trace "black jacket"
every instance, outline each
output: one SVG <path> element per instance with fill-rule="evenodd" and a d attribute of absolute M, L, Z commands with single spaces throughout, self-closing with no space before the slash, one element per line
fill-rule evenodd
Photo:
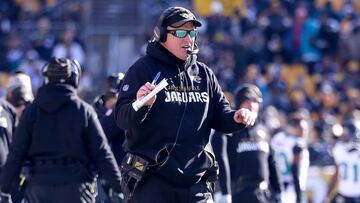
<path fill-rule="evenodd" d="M 125 155 L 125 153 L 122 147 L 125 139 L 125 132 L 116 125 L 115 117 L 113 113 L 113 112 L 109 115 L 105 115 L 101 118 L 99 119 L 106 136 L 110 144 L 116 160 L 118 164 L 120 164 Z"/>
<path fill-rule="evenodd" d="M 0 99 L 0 169 L 4 166 L 7 156 L 9 152 L 9 146 L 12 140 L 13 134 L 15 130 L 17 118 L 16 117 L 16 112 L 14 108 L 11 104 L 6 101 L 2 99 Z"/>
<path fill-rule="evenodd" d="M 103 94 L 95 98 L 93 106 L 97 114 L 102 127 L 111 147 L 112 151 L 113 152 L 115 157 L 118 164 L 120 164 L 122 160 L 125 155 L 125 153 L 122 147 L 123 144 L 125 139 L 125 132 L 117 126 L 115 118 L 113 109 L 109 109 L 104 106 L 105 104 L 105 94 Z"/>
<path fill-rule="evenodd" d="M 1 187 L 3 192 L 8 192 L 10 186 L 17 178 L 24 160 L 30 160 L 33 164 L 31 181 L 38 182 L 41 184 L 65 184 L 77 181 L 87 181 L 88 166 L 93 164 L 104 178 L 108 180 L 112 187 L 116 190 L 120 191 L 120 174 L 115 160 L 93 108 L 78 97 L 75 90 L 72 86 L 64 84 L 49 84 L 40 88 L 34 101 L 24 112 L 21 118 L 13 140 L 7 162 L 3 169 L 1 176 Z M 63 164 L 50 162 L 49 160 L 75 160 L 75 162 Z"/>
<path fill-rule="evenodd" d="M 237 124 L 233 119 L 234 113 L 224 95 L 213 72 L 204 64 L 196 61 L 196 55 L 190 56 L 188 61 L 183 61 L 177 58 L 157 42 L 150 42 L 147 48 L 147 55 L 141 58 L 131 66 L 126 74 L 121 87 L 115 113 L 118 126 L 127 130 L 126 136 L 127 140 L 127 151 L 145 156 L 154 162 L 157 153 L 165 147 L 171 152 L 170 158 L 162 168 L 159 173 L 175 183 L 189 185 L 199 180 L 212 163 L 204 151 L 204 147 L 208 142 L 211 128 L 225 132 L 232 132 L 245 127 L 241 124 Z M 159 92 L 156 100 L 152 107 L 143 107 L 137 112 L 132 108 L 132 104 L 136 99 L 136 94 L 140 87 L 147 82 L 151 82 L 159 70 L 161 74 L 160 79 L 167 78 L 169 85 L 166 90 Z"/>
<path fill-rule="evenodd" d="M 242 184 L 253 183 L 259 183 L 263 181 L 269 184 L 272 190 L 277 194 L 281 193 L 281 189 L 278 174 L 275 163 L 273 155 L 273 151 L 268 141 L 267 136 L 263 137 L 265 132 L 261 128 L 259 124 L 251 128 L 242 131 L 236 132 L 229 139 L 229 146 L 228 150 L 230 162 L 234 163 L 230 165 L 231 169 L 231 179 L 238 184 Z"/>

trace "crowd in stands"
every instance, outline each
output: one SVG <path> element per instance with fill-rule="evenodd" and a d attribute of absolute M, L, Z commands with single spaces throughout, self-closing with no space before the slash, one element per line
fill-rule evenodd
<path fill-rule="evenodd" d="M 35 0 L 26 1 L 16 0 L 5 0 L 0 2 L 0 95 L 4 95 L 5 88 L 10 75 L 18 71 L 24 72 L 30 76 L 32 80 L 33 91 L 35 92 L 43 83 L 42 68 L 45 64 L 52 56 L 76 58 L 82 65 L 85 65 L 85 50 L 82 42 L 79 37 L 77 26 L 82 23 L 81 3 L 77 2 L 50 0 L 45 1 Z M 62 12 L 54 13 L 57 7 L 61 7 Z M 66 22 L 60 24 L 56 22 Z"/>

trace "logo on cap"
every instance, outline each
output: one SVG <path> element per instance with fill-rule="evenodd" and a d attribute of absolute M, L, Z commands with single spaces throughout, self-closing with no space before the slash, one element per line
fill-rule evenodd
<path fill-rule="evenodd" d="M 186 19 L 190 17 L 189 16 L 187 13 L 183 13 L 179 14 L 179 15 Z"/>

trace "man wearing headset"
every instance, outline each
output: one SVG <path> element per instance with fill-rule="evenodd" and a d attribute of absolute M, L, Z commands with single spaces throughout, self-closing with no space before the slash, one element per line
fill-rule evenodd
<path fill-rule="evenodd" d="M 224 132 L 233 132 L 254 124 L 256 116 L 247 109 L 232 110 L 221 89 L 213 72 L 203 63 L 196 61 L 196 55 L 198 49 L 195 43 L 197 30 L 201 25 L 192 12 L 182 7 L 170 7 L 163 12 L 159 19 L 154 31 L 154 38 L 148 43 L 146 56 L 142 57 L 131 66 L 126 74 L 121 87 L 115 113 L 118 126 L 126 130 L 126 147 L 127 154 L 121 165 L 123 193 L 127 202 L 163 203 L 168 202 L 212 202 L 212 184 L 216 177 L 216 165 L 213 155 L 204 149 L 208 142 L 211 128 Z M 134 110 L 132 103 L 137 99 L 141 99 L 155 88 L 154 84 L 160 73 L 159 81 L 166 78 L 169 85 L 146 103 L 142 108 Z"/>
<path fill-rule="evenodd" d="M 27 107 L 21 118 L 13 139 L 7 161 L 3 169 L 0 180 L 1 192 L 0 201 L 5 203 L 8 198 L 11 186 L 18 183 L 18 179 L 22 164 L 26 160 L 31 161 L 31 177 L 25 189 L 25 196 L 30 203 L 47 202 L 95 202 L 96 189 L 93 182 L 90 166 L 94 166 L 99 172 L 111 185 L 116 190 L 120 190 L 120 173 L 113 154 L 110 149 L 103 131 L 93 108 L 78 97 L 76 93 L 81 71 L 80 66 L 76 61 L 60 58 L 52 58 L 44 68 L 43 72 L 46 78 L 46 83 L 39 89 L 34 102 Z"/>

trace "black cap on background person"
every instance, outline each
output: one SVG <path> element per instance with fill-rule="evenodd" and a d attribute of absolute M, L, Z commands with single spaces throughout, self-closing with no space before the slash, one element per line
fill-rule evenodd
<path fill-rule="evenodd" d="M 56 83 L 58 82 L 65 83 L 65 82 L 71 75 L 71 62 L 69 59 L 52 57 L 49 62 L 43 70 L 44 76 L 46 76 L 50 84 L 51 83 Z"/>
<path fill-rule="evenodd" d="M 108 76 L 107 79 L 107 89 L 114 90 L 119 90 L 122 80 L 124 77 L 124 73 L 118 72 L 120 73 L 114 73 Z"/>
<path fill-rule="evenodd" d="M 76 88 L 78 87 L 80 80 L 81 73 L 81 69 L 80 65 L 77 60 L 71 60 L 66 58 L 62 58 L 52 57 L 49 62 L 49 63 L 44 66 L 43 70 L 43 74 L 46 78 L 46 83 L 64 83 L 69 84 Z"/>
<path fill-rule="evenodd" d="M 247 83 L 246 83 L 242 85 L 235 91 L 234 98 L 234 107 L 236 107 L 236 108 L 240 106 L 240 104 L 247 100 L 252 100 L 262 104 L 263 100 L 263 97 L 261 92 L 259 88 L 255 85 Z"/>
<path fill-rule="evenodd" d="M 17 108 L 23 105 L 25 105 L 33 101 L 34 97 L 32 91 L 31 80 L 29 76 L 22 72 L 16 72 L 10 79 L 7 86 L 6 91 L 6 100 L 10 103 L 15 107 Z"/>

